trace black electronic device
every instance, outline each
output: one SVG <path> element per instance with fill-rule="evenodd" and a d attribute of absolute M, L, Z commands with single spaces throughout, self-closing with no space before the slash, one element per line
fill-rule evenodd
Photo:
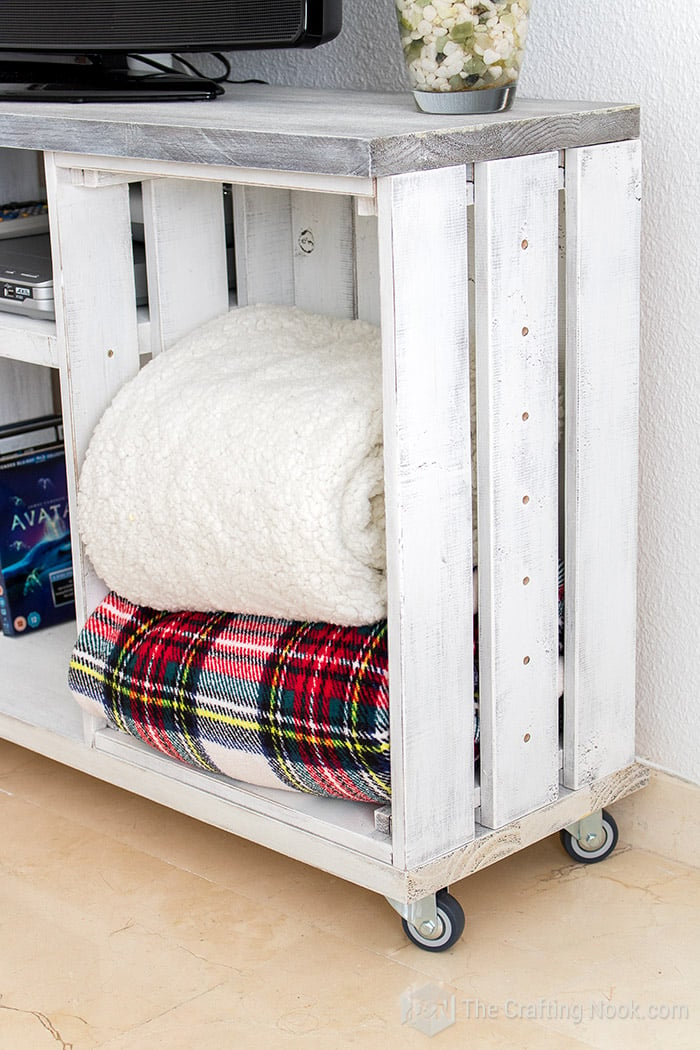
<path fill-rule="evenodd" d="M 3 0 L 0 36 L 0 101 L 153 101 L 214 98 L 223 91 L 216 79 L 145 69 L 137 70 L 128 64 L 129 57 L 167 54 L 222 53 L 239 50 L 314 47 L 336 37 L 342 25 L 341 0 L 136 0 Z"/>

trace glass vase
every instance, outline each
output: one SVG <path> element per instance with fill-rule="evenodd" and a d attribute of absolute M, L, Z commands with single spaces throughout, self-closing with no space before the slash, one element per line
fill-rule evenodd
<path fill-rule="evenodd" d="M 527 35 L 531 0 L 395 0 L 400 33 L 410 81 L 417 104 L 423 111 L 435 113 L 483 113 L 504 111 L 513 103 Z"/>

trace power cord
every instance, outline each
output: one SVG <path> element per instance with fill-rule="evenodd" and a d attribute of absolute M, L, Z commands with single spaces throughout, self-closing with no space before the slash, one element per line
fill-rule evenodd
<path fill-rule="evenodd" d="M 232 65 L 224 54 L 218 52 L 209 54 L 224 66 L 224 72 L 216 76 L 209 76 L 198 69 L 187 59 L 180 54 L 173 53 L 172 58 L 186 68 L 195 79 L 207 80 L 217 83 L 242 84 L 249 83 L 267 84 L 267 81 L 252 78 L 240 80 L 231 79 Z M 129 53 L 127 57 L 150 66 L 159 71 L 167 73 L 173 73 L 174 69 L 145 55 Z"/>

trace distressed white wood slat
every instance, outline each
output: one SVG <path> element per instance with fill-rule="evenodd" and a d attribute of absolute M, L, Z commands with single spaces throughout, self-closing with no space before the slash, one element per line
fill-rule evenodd
<path fill-rule="evenodd" d="M 298 307 L 315 312 L 345 318 L 353 318 L 355 314 L 355 297 L 353 251 L 353 204 L 352 197 L 294 191 L 292 195 L 292 239 L 295 294 L 293 299 Z"/>
<path fill-rule="evenodd" d="M 69 171 L 56 168 L 48 154 L 46 171 L 55 280 L 56 326 L 59 354 L 69 498 L 74 540 L 73 549 L 77 617 L 79 625 L 104 596 L 106 588 L 93 569 L 76 537 L 76 508 L 77 479 L 92 431 L 119 388 L 139 370 L 139 356 L 128 189 L 125 184 L 91 191 L 72 185 Z"/>
<path fill-rule="evenodd" d="M 236 263 L 236 292 L 239 305 L 270 303 L 289 305 L 294 303 L 294 273 L 292 257 L 292 229 L 291 194 L 289 190 L 260 187 L 247 187 L 233 186 L 234 243 Z"/>
<path fill-rule="evenodd" d="M 54 321 L 31 318 L 13 314 L 0 312 L 0 357 L 51 368 L 58 368 L 58 357 Z"/>
<path fill-rule="evenodd" d="M 640 146 L 637 141 L 566 151 L 567 307 L 566 588 L 564 784 L 577 788 L 629 762 L 634 754 L 638 373 L 639 331 L 639 251 L 641 196 Z"/>
<path fill-rule="evenodd" d="M 474 833 L 471 503 L 467 289 L 467 212 L 463 166 L 378 180 L 378 206 L 381 313 L 384 372 L 384 418 L 392 799 L 394 864 L 408 868 L 427 862 L 468 841 Z"/>
<path fill-rule="evenodd" d="M 222 185 L 188 180 L 151 179 L 143 182 L 143 210 L 151 333 L 151 352 L 155 355 L 198 326 L 228 310 L 228 286 Z"/>
<path fill-rule="evenodd" d="M 379 324 L 381 314 L 379 288 L 378 227 L 376 215 L 364 213 L 356 207 L 354 224 L 355 240 L 355 271 L 357 315 L 359 319 L 375 324 Z"/>
<path fill-rule="evenodd" d="M 496 828 L 556 799 L 558 790 L 557 610 L 558 506 L 557 426 L 558 160 L 556 152 L 537 156 L 475 165 L 476 348 L 480 703 L 481 729 L 481 824 Z"/>
<path fill-rule="evenodd" d="M 123 181 L 135 181 L 143 178 L 162 177 L 212 181 L 230 184 L 347 195 L 348 194 L 370 198 L 374 196 L 375 185 L 372 177 L 350 174 L 329 174 L 324 171 L 282 170 L 233 166 L 225 164 L 205 164 L 202 160 L 190 162 L 180 160 L 140 158 L 101 156 L 89 156 L 89 162 L 82 153 L 59 153 L 55 154 L 59 166 L 72 168 L 75 184 L 94 186 L 110 185 Z"/>

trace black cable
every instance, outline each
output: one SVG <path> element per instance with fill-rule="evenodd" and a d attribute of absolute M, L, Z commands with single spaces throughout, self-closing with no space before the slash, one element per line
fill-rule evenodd
<path fill-rule="evenodd" d="M 267 84 L 267 81 L 252 78 L 241 80 L 229 79 L 232 69 L 230 61 L 221 53 L 209 53 L 224 65 L 225 72 L 218 76 L 208 76 L 200 71 L 188 60 L 181 55 L 173 53 L 172 58 L 185 67 L 194 79 L 205 80 L 217 83 L 244 84 L 248 83 Z M 164 73 L 177 73 L 177 70 L 144 55 L 131 53 L 126 57 L 146 64 Z"/>

